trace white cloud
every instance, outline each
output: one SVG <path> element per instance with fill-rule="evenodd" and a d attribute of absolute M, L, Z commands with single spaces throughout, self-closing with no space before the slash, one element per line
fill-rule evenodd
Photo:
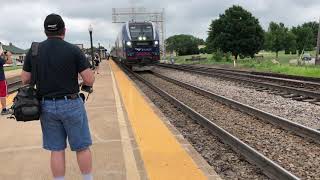
<path fill-rule="evenodd" d="M 226 9 L 234 4 L 240 5 L 251 12 L 254 16 L 258 18 L 263 27 L 266 29 L 270 21 L 283 22 L 288 26 L 297 25 L 307 21 L 315 21 L 320 15 L 320 1 L 316 0 L 237 0 L 222 1 L 204 0 L 164 0 L 160 1 L 142 0 L 120 0 L 116 1 L 108 0 L 53 0 L 0 0 L 0 11 L 2 18 L 0 25 L 0 41 L 4 43 L 11 42 L 27 49 L 32 41 L 40 41 L 46 38 L 43 32 L 43 22 L 46 16 L 51 13 L 57 13 L 61 15 L 66 23 L 67 33 L 66 40 L 72 43 L 83 43 L 88 46 L 89 42 L 88 25 L 92 24 L 94 28 L 94 41 L 95 45 L 99 42 L 106 46 L 113 42 L 117 35 L 120 28 L 119 24 L 112 24 L 112 8 L 127 7 L 133 4 L 153 9 L 160 9 L 165 8 L 166 12 L 166 31 L 168 36 L 176 34 L 191 34 L 205 39 L 210 22 L 224 12 Z"/>

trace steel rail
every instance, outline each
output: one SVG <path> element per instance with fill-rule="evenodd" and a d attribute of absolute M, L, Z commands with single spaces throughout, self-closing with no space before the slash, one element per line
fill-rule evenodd
<path fill-rule="evenodd" d="M 229 145 L 230 145 L 233 150 L 241 154 L 251 163 L 255 165 L 261 169 L 269 178 L 274 179 L 285 179 L 283 180 L 290 179 L 300 179 L 294 175 L 262 154 L 245 143 L 225 130 L 214 123 L 197 112 L 183 103 L 172 96 L 166 92 L 157 87 L 139 75 L 121 66 L 120 66 L 123 70 L 130 74 L 142 82 L 171 103 L 186 113 L 193 119 L 198 122 L 206 128 L 215 135 L 220 138 L 220 140 Z"/>
<path fill-rule="evenodd" d="M 22 81 L 20 80 L 16 80 L 16 81 L 8 83 L 8 93 L 11 94 L 15 92 L 21 87 L 22 87 Z"/>
<path fill-rule="evenodd" d="M 262 82 L 255 81 L 239 77 L 232 76 L 219 73 L 209 72 L 204 72 L 200 70 L 195 70 L 187 68 L 171 66 L 163 65 L 158 65 L 158 66 L 171 68 L 199 74 L 211 77 L 215 77 L 216 76 L 221 77 L 227 79 L 234 80 L 232 81 L 237 80 L 242 81 L 250 84 L 254 84 L 258 87 L 265 87 L 272 90 L 279 90 L 284 91 L 289 93 L 286 94 L 294 94 L 304 96 L 307 100 L 307 98 L 311 98 L 315 100 L 320 100 L 320 93 L 312 91 L 307 90 L 303 90 L 298 88 L 283 86 L 270 83 Z"/>
<path fill-rule="evenodd" d="M 250 74 L 259 75 L 275 77 L 283 78 L 287 79 L 291 79 L 298 80 L 307 81 L 311 82 L 320 83 L 320 78 L 312 77 L 299 76 L 295 75 L 290 75 L 275 73 L 261 72 L 257 72 L 254 71 L 250 72 Z"/>
<path fill-rule="evenodd" d="M 266 76 L 255 74 L 253 74 L 249 72 L 236 70 L 226 69 L 214 68 L 206 67 L 202 67 L 183 65 L 174 65 L 178 67 L 180 67 L 178 66 L 197 70 L 204 70 L 208 72 L 210 72 L 217 73 L 215 72 L 221 73 L 238 76 L 241 76 L 249 78 L 253 78 L 270 81 L 276 81 L 282 83 L 289 83 L 293 84 L 297 86 L 307 86 L 316 87 L 320 88 L 320 83 L 316 82 L 306 81 L 304 80 L 292 79 L 277 77 Z"/>
<path fill-rule="evenodd" d="M 180 64 L 179 66 L 189 67 L 196 68 L 200 68 L 210 70 L 219 70 L 224 71 L 241 73 L 243 74 L 256 75 L 265 77 L 278 78 L 287 80 L 300 81 L 314 83 L 320 83 L 320 78 L 310 77 L 298 76 L 294 75 L 290 75 L 275 73 L 262 72 L 252 71 L 248 71 L 233 69 L 222 68 L 212 67 L 197 66 L 184 64 Z M 167 65 L 169 64 L 159 63 L 160 65 L 162 64 Z M 173 65 L 178 65 L 176 64 L 170 64 Z"/>
<path fill-rule="evenodd" d="M 250 115 L 266 121 L 274 125 L 282 128 L 283 129 L 290 131 L 299 136 L 307 138 L 319 144 L 320 144 L 320 132 L 316 130 L 294 122 L 278 116 L 272 114 L 261 110 L 256 108 L 239 102 L 220 95 L 214 93 L 199 87 L 173 79 L 163 75 L 153 72 L 154 75 L 165 80 L 195 92 L 211 99 L 219 102 L 225 105 L 230 106 L 241 111 L 246 113 Z"/>

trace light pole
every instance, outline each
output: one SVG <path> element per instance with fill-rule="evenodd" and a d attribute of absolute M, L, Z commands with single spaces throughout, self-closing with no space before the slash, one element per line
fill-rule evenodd
<path fill-rule="evenodd" d="M 101 48 L 100 43 L 98 43 L 99 49 L 99 60 L 101 63 Z"/>
<path fill-rule="evenodd" d="M 93 28 L 91 24 L 90 24 L 88 29 L 90 36 L 91 50 L 91 51 L 92 64 L 93 70 L 95 66 L 94 62 L 94 58 L 93 45 L 92 36 Z"/>

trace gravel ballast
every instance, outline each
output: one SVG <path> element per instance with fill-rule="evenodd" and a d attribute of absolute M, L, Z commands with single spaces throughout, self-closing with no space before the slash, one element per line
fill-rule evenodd
<path fill-rule="evenodd" d="M 158 73 L 183 82 L 189 83 L 196 86 L 203 88 L 212 92 L 235 100 L 240 102 L 279 116 L 287 119 L 315 129 L 320 129 L 320 106 L 311 104 L 306 102 L 301 102 L 282 97 L 278 95 L 275 95 L 265 92 L 256 91 L 254 88 L 250 88 L 242 86 L 235 82 L 231 81 L 227 81 L 222 79 L 204 76 L 186 72 L 162 68 L 157 67 L 154 71 Z"/>
<path fill-rule="evenodd" d="M 215 170 L 219 176 L 223 179 L 256 179 L 260 180 L 269 179 L 256 167 L 247 162 L 241 155 L 233 151 L 229 146 L 222 143 L 218 138 L 214 136 L 205 128 L 200 125 L 180 111 L 152 90 L 145 85 L 139 81 L 135 80 L 135 82 L 140 88 L 149 98 L 162 112 L 168 119 L 180 132 L 193 146 L 204 158 Z"/>
<path fill-rule="evenodd" d="M 248 115 L 235 110 L 209 99 L 189 90 L 180 87 L 150 74 L 145 74 L 142 76 L 158 87 L 164 90 L 206 117 L 246 143 L 277 163 L 297 176 L 306 179 L 315 179 L 320 177 L 320 145 L 310 142 L 305 139 L 292 134 L 273 125 L 260 120 Z"/>

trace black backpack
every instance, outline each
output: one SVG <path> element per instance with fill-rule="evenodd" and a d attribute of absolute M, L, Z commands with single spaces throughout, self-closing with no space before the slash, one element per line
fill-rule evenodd
<path fill-rule="evenodd" d="M 22 87 L 18 89 L 18 92 L 13 101 L 13 107 L 12 105 L 13 112 L 12 116 L 13 115 L 17 121 L 21 121 L 25 122 L 28 121 L 39 120 L 40 118 L 41 111 L 41 107 L 37 94 L 37 89 L 36 91 L 35 86 L 37 79 L 37 65 L 39 60 L 38 56 L 39 46 L 41 44 L 33 42 L 31 48 L 32 54 L 31 65 L 32 63 L 32 67 L 31 78 L 32 76 L 31 84 Z"/>

